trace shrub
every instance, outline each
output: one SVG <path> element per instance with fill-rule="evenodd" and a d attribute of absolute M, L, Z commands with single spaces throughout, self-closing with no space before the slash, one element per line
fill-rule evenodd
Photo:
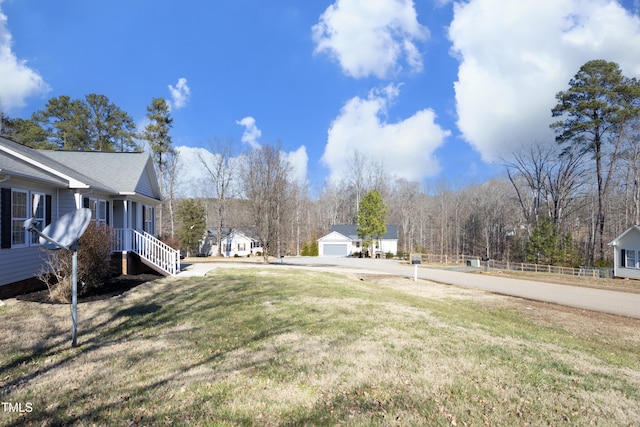
<path fill-rule="evenodd" d="M 178 250 L 180 249 L 180 244 L 178 240 L 178 239 L 169 236 L 165 236 L 160 239 L 160 240 L 167 245 L 172 248 Z"/>
<path fill-rule="evenodd" d="M 111 264 L 112 234 L 110 227 L 92 222 L 80 239 L 80 247 L 78 253 L 78 268 L 77 273 L 78 295 L 86 294 L 91 290 L 102 286 L 113 273 Z M 46 253 L 46 261 L 38 278 L 46 284 L 49 290 L 51 300 L 59 302 L 70 302 L 72 294 L 72 283 L 73 279 L 72 270 L 72 251 L 62 250 L 49 250 L 43 249 Z"/>
<path fill-rule="evenodd" d="M 304 244 L 301 251 L 301 256 L 310 256 L 310 249 L 308 244 L 306 243 L 304 243 Z"/>
<path fill-rule="evenodd" d="M 387 252 L 385 256 L 386 256 L 386 259 L 391 259 L 395 256 L 390 252 Z"/>

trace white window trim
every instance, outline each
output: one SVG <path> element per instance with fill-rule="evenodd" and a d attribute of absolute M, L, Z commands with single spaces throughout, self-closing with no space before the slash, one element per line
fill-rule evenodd
<path fill-rule="evenodd" d="M 39 191 L 34 191 L 17 188 L 12 188 L 11 191 L 11 248 L 19 248 L 36 247 L 40 246 L 38 238 L 34 238 L 28 230 L 23 229 L 23 243 L 18 244 L 14 243 L 14 233 L 13 228 L 15 220 L 23 222 L 32 217 L 38 220 L 40 232 L 44 229 L 45 225 L 47 208 L 46 205 L 46 194 Z M 17 193 L 26 194 L 26 218 L 14 217 L 14 194 Z M 36 195 L 40 195 L 39 206 L 41 208 L 42 216 L 37 217 L 33 215 L 33 197 Z"/>
<path fill-rule="evenodd" d="M 156 235 L 155 224 L 155 206 L 143 205 L 143 209 L 145 210 L 145 218 L 143 226 L 143 230 L 152 235 Z"/>
<path fill-rule="evenodd" d="M 89 197 L 89 208 L 92 213 L 92 220 L 99 224 L 106 225 L 107 223 L 107 200 L 93 197 Z M 99 214 L 104 214 L 101 218 Z"/>
<path fill-rule="evenodd" d="M 640 255 L 640 250 L 632 249 L 624 249 L 625 251 L 625 268 L 634 269 L 640 269 L 640 260 L 638 259 L 638 255 Z M 632 253 L 634 257 L 629 257 L 630 253 Z M 633 259 L 633 263 L 629 262 Z"/>

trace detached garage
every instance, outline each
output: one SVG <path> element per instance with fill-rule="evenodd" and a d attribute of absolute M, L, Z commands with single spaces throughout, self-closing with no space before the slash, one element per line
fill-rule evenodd
<path fill-rule="evenodd" d="M 318 240 L 318 256 L 341 257 L 345 257 L 351 255 L 352 251 L 352 240 L 346 236 L 334 231 Z"/>

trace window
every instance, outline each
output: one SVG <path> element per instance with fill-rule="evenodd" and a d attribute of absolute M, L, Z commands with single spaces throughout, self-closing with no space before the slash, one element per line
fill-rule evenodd
<path fill-rule="evenodd" d="M 144 206 L 144 216 L 143 214 L 144 219 L 143 230 L 151 235 L 155 235 L 155 231 L 154 227 L 155 221 L 155 208 L 151 206 Z"/>
<path fill-rule="evenodd" d="M 627 250 L 624 250 L 626 256 L 625 257 L 625 264 L 626 268 L 632 268 L 636 269 L 639 268 L 638 261 L 639 261 L 637 255 L 640 255 L 640 251 L 625 249 Z"/>
<path fill-rule="evenodd" d="M 92 198 L 89 198 L 87 207 L 91 210 L 92 215 L 92 219 L 98 223 L 103 224 L 107 224 L 107 202 L 104 200 Z"/>
<path fill-rule="evenodd" d="M 241 252 L 246 250 L 246 243 L 238 243 L 238 252 Z"/>
<path fill-rule="evenodd" d="M 46 210 L 45 208 L 46 198 L 43 194 L 35 193 L 31 193 L 31 212 L 33 213 L 32 217 L 38 222 L 38 228 L 41 232 L 44 229 L 46 220 L 45 215 Z M 39 236 L 34 233 L 30 233 L 31 235 L 31 244 L 34 245 L 39 244 Z"/>
<path fill-rule="evenodd" d="M 39 236 L 24 229 L 24 221 L 33 217 L 37 222 L 37 227 L 42 231 L 45 226 L 46 198 L 43 194 L 19 190 L 12 190 L 11 195 L 11 247 L 17 247 L 35 245 L 39 245 Z"/>
<path fill-rule="evenodd" d="M 14 190 L 12 192 L 12 247 L 21 246 L 27 245 L 26 236 L 27 231 L 23 227 L 24 220 L 27 220 L 28 204 L 28 192 L 24 191 Z"/>

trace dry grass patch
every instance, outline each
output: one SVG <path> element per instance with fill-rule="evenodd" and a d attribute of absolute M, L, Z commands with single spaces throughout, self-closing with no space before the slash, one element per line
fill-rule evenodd
<path fill-rule="evenodd" d="M 71 349 L 69 308 L 10 300 L 0 310 L 5 326 L 0 335 L 0 345 L 8 351 L 0 353 L 0 401 L 32 404 L 31 413 L 0 413 L 0 425 L 336 425 L 632 425 L 640 416 L 640 363 L 637 358 L 639 321 L 597 314 L 590 320 L 589 313 L 421 281 L 375 276 L 349 276 L 267 266 L 254 269 L 220 269 L 206 278 L 164 279 L 142 285 L 115 299 L 80 304 L 79 346 Z"/>

